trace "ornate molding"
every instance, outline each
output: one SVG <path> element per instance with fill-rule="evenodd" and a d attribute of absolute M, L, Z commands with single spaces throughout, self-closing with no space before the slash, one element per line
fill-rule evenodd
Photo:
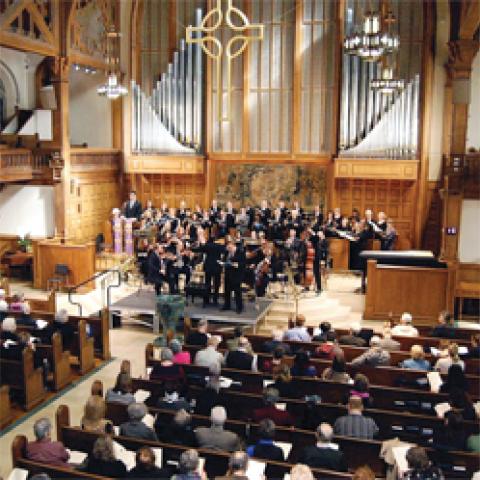
<path fill-rule="evenodd" d="M 419 160 L 393 160 L 387 159 L 383 160 L 371 159 L 345 159 L 337 158 L 334 163 L 334 179 L 359 179 L 390 180 L 416 181 L 418 177 L 419 164 Z"/>
<path fill-rule="evenodd" d="M 479 41 L 462 39 L 449 42 L 448 41 L 449 57 L 446 67 L 447 71 L 451 79 L 469 79 L 471 75 L 471 71 L 473 60 L 479 48 L 480 44 Z"/>

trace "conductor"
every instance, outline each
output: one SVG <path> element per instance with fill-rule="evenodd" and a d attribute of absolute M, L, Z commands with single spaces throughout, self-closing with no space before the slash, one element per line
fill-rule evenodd
<path fill-rule="evenodd" d="M 246 263 L 246 258 L 244 250 L 236 245 L 233 241 L 229 241 L 226 247 L 227 251 L 225 255 L 225 274 L 224 297 L 225 295 L 223 310 L 231 310 L 231 296 L 233 291 L 235 295 L 236 313 L 240 314 L 243 308 L 243 304 L 241 290 L 241 285 L 244 275 Z"/>

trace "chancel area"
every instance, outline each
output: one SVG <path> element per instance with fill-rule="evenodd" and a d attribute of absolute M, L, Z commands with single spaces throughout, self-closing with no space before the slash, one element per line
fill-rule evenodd
<path fill-rule="evenodd" d="M 0 452 L 0 477 L 11 480 L 87 479 L 250 480 L 411 480 L 480 479 L 480 3 L 471 0 L 0 0 Z"/>

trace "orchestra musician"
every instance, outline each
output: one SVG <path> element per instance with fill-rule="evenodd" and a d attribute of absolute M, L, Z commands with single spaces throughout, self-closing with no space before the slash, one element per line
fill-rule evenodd
<path fill-rule="evenodd" d="M 322 289 L 321 284 L 321 262 L 327 262 L 328 252 L 328 244 L 324 232 L 320 230 L 316 232 L 314 230 L 310 230 L 310 241 L 313 247 L 315 252 L 313 266 L 313 271 L 315 279 L 316 287 L 316 292 L 320 293 Z"/>

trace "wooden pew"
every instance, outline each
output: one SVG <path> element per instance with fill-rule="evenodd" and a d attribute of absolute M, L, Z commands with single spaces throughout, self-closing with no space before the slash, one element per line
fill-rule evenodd
<path fill-rule="evenodd" d="M 332 440 L 338 444 L 348 462 L 349 471 L 352 471 L 365 464 L 366 460 L 375 473 L 377 477 L 384 477 L 386 473 L 385 464 L 380 457 L 381 441 L 375 440 L 366 440 L 337 436 Z M 437 464 L 450 465 L 450 468 L 444 471 L 448 477 L 453 476 L 459 478 L 458 470 L 453 470 L 452 466 L 465 468 L 465 477 L 470 475 L 478 468 L 478 461 L 474 454 L 463 452 L 438 452 L 431 448 L 427 448 L 428 456 Z M 314 444 L 316 441 L 315 432 L 294 428 L 276 427 L 276 433 L 275 440 L 292 444 L 292 449 L 286 461 L 293 464 L 298 463 L 302 451 L 305 446 Z M 247 422 L 228 419 L 225 428 L 236 433 L 243 438 L 247 438 L 247 444 L 252 444 L 259 439 L 259 425 Z M 106 417 L 111 420 L 114 425 L 119 425 L 128 420 L 127 405 L 107 401 L 107 408 Z M 149 412 L 153 415 L 161 418 L 164 424 L 168 424 L 176 412 L 171 410 L 164 410 L 154 407 L 149 407 Z M 192 414 L 192 422 L 194 427 L 210 425 L 210 417 Z"/>
<path fill-rule="evenodd" d="M 312 342 L 284 341 L 291 347 L 292 351 L 296 351 L 302 349 L 313 354 L 321 344 L 320 342 Z M 358 347 L 347 345 L 340 345 L 344 353 L 346 362 L 350 362 L 355 358 L 359 356 L 366 351 L 369 347 Z M 249 340 L 255 352 L 262 352 L 264 342 L 272 338 L 264 335 L 248 334 L 246 336 Z M 465 359 L 465 372 L 476 376 L 480 376 L 480 359 Z M 391 366 L 397 366 L 403 361 L 410 358 L 410 353 L 406 351 L 390 351 L 391 362 Z M 411 346 L 415 344 L 419 344 L 425 346 L 429 344 L 429 340 L 422 342 L 419 337 L 415 338 L 409 337 L 399 337 L 405 340 L 403 345 L 410 345 L 404 350 L 410 350 Z M 433 367 L 438 358 L 430 354 L 426 354 L 425 359 L 429 361 Z M 233 334 L 227 334 L 223 336 L 223 341 L 220 346 L 226 349 L 226 339 L 231 338 Z M 431 346 L 438 346 L 438 341 L 432 339 Z"/>
<path fill-rule="evenodd" d="M 63 346 L 69 351 L 71 355 L 77 357 L 78 360 L 79 372 L 83 375 L 87 373 L 95 367 L 94 346 L 94 338 L 88 337 L 86 329 L 86 322 L 83 318 L 76 323 L 75 322 L 76 334 L 70 345 Z M 17 330 L 25 330 L 31 333 L 35 336 L 40 334 L 39 331 L 31 327 L 19 325 Z M 31 316 L 34 318 L 41 318 L 36 316 Z M 16 313 L 15 315 L 21 315 Z"/>
<path fill-rule="evenodd" d="M 12 413 L 9 392 L 10 390 L 8 385 L 4 385 L 0 387 L 0 429 L 4 428 L 11 421 L 13 416 Z"/>
<path fill-rule="evenodd" d="M 365 410 L 365 415 L 373 418 L 376 422 L 380 429 L 379 438 L 386 439 L 396 436 L 404 440 L 426 445 L 433 434 L 433 429 L 443 429 L 443 419 L 427 415 L 423 415 L 370 408 Z M 326 421 L 333 424 L 338 417 L 346 414 L 347 410 L 345 405 L 326 403 L 312 405 L 302 399 L 282 399 L 281 401 L 287 404 L 287 409 L 297 420 L 297 426 L 301 427 L 307 414 L 319 420 L 314 429 L 320 421 Z M 243 385 L 221 390 L 225 405 L 235 405 L 235 409 L 229 409 L 229 414 L 232 419 L 243 420 L 250 420 L 252 411 L 263 406 L 263 398 L 261 394 L 250 393 L 245 391 Z M 153 381 L 140 379 L 134 379 L 134 389 L 140 388 L 152 392 L 152 398 L 148 403 L 152 402 L 162 389 L 162 383 Z M 478 433 L 479 425 L 475 422 L 464 422 L 466 431 L 470 433 Z M 195 397 L 203 388 L 191 384 L 188 391 Z"/>
<path fill-rule="evenodd" d="M 61 334 L 57 332 L 52 335 L 51 345 L 39 344 L 36 346 L 36 350 L 41 357 L 48 359 L 51 368 L 53 389 L 56 391 L 60 390 L 71 383 L 72 379 L 72 371 L 70 363 L 70 352 L 67 350 L 63 350 Z"/>
<path fill-rule="evenodd" d="M 20 394 L 23 407 L 28 410 L 42 402 L 45 398 L 45 393 L 43 381 L 43 374 L 41 368 L 34 368 L 33 351 L 27 346 L 23 351 L 21 361 L 0 359 L 1 377 L 2 384 L 9 385 L 11 390 Z"/>
<path fill-rule="evenodd" d="M 369 391 L 374 401 L 374 405 L 379 409 L 406 411 L 419 413 L 436 416 L 434 409 L 435 404 L 448 401 L 448 394 L 430 392 L 430 391 L 407 388 L 376 385 L 370 385 Z M 351 389 L 352 385 L 339 383 L 328 380 L 306 377 L 293 377 L 292 383 L 297 394 L 294 398 L 300 398 L 306 395 L 318 395 L 325 401 L 329 403 L 345 403 Z M 273 375 L 266 373 L 245 371 L 226 368 L 222 368 L 222 375 L 242 383 L 244 392 L 261 393 L 264 388 L 263 380 L 271 380 Z M 183 365 L 184 370 L 187 375 L 202 377 L 208 375 L 208 368 L 192 365 Z M 147 361 L 147 365 L 153 365 L 158 361 L 153 359 L 150 354 Z"/>
<path fill-rule="evenodd" d="M 57 422 L 57 439 L 62 442 L 69 449 L 90 452 L 96 439 L 98 438 L 99 434 L 84 431 L 77 427 L 70 427 L 69 408 L 62 404 L 57 410 L 56 416 Z M 162 461 L 164 467 L 170 461 L 178 461 L 181 453 L 190 447 L 176 445 L 164 442 L 158 442 L 121 436 L 113 436 L 114 440 L 122 445 L 129 450 L 136 451 L 142 446 L 150 446 L 154 448 L 162 448 Z M 229 453 L 210 449 L 199 448 L 196 449 L 201 457 L 205 458 L 205 468 L 210 478 L 225 473 L 230 455 Z M 315 478 L 352 479 L 351 474 L 322 469 L 314 469 Z M 293 465 L 286 462 L 265 461 L 272 465 L 278 466 L 282 473 L 288 473 Z M 24 462 L 24 458 L 17 455 L 15 459 L 15 465 L 21 466 Z"/>
<path fill-rule="evenodd" d="M 28 298 L 24 299 L 29 303 L 31 311 L 54 312 L 56 311 L 56 293 L 53 289 L 49 294 L 46 300 Z M 6 298 L 7 303 L 10 304 L 14 298 L 12 296 Z"/>
<path fill-rule="evenodd" d="M 375 367 L 365 366 L 356 367 L 347 362 L 346 367 L 347 372 L 353 377 L 357 373 L 362 373 L 366 375 L 371 383 L 376 385 L 397 386 L 402 385 L 407 386 L 414 386 L 418 380 L 426 378 L 426 372 L 422 371 L 388 366 Z M 468 391 L 471 396 L 477 398 L 480 390 L 480 377 L 472 375 L 466 375 L 469 384 Z M 317 370 L 317 376 L 321 377 L 323 370 L 331 366 L 331 361 L 322 359 L 313 358 L 310 362 Z M 259 369 L 262 369 L 263 361 L 273 359 L 271 354 L 258 353 L 258 361 Z M 202 347 L 185 345 L 184 350 L 189 351 L 194 359 L 195 353 Z M 293 366 L 293 357 L 284 357 L 284 362 L 290 366 Z M 446 374 L 441 376 L 445 381 Z"/>

